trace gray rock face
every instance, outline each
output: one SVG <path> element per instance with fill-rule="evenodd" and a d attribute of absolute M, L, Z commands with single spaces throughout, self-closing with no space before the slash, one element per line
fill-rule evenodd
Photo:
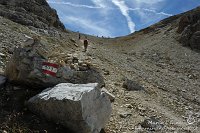
<path fill-rule="evenodd" d="M 101 74 L 93 67 L 88 67 L 86 65 L 84 70 L 74 69 L 78 67 L 77 63 L 73 63 L 77 65 L 76 66 L 73 70 L 69 65 L 62 64 L 64 65 L 62 65 L 57 62 L 53 63 L 49 61 L 48 60 L 48 56 L 46 51 L 48 51 L 48 47 L 47 49 L 39 40 L 35 39 L 32 42 L 29 38 L 25 43 L 23 47 L 15 49 L 12 57 L 10 61 L 6 66 L 6 70 L 5 71 L 6 75 L 11 82 L 16 83 L 19 85 L 27 86 L 30 88 L 46 88 L 54 86 L 60 83 L 73 83 L 77 84 L 94 83 L 99 83 L 100 86 L 104 86 L 104 80 Z"/>
<path fill-rule="evenodd" d="M 190 45 L 189 41 L 192 34 L 193 34 L 191 30 L 191 26 L 190 25 L 186 27 L 182 33 L 180 39 L 179 40 L 180 44 L 181 42 L 183 46 L 189 46 Z"/>
<path fill-rule="evenodd" d="M 1 75 L 0 76 L 0 90 L 3 86 L 4 88 L 5 82 L 6 84 L 7 78 L 5 76 Z"/>
<path fill-rule="evenodd" d="M 45 29 L 49 27 L 54 27 L 63 30 L 65 29 L 63 24 L 60 21 L 56 12 L 56 10 L 52 9 L 45 0 L 1 0 L 0 3 L 0 16 L 2 16 L 20 24 L 28 26 L 32 26 L 38 28 Z"/>
<path fill-rule="evenodd" d="M 97 83 L 83 84 L 79 84 L 63 83 L 59 84 L 52 88 L 48 88 L 39 94 L 31 98 L 28 102 L 28 106 L 30 110 L 36 113 L 46 117 L 48 119 L 61 124 L 70 129 L 78 133 L 99 133 L 101 129 L 105 126 L 109 119 L 111 114 L 111 104 L 109 98 L 103 93 L 101 91 Z"/>
<path fill-rule="evenodd" d="M 193 49 L 199 49 L 200 51 L 200 31 L 195 32 L 191 37 L 190 42 L 190 47 Z"/>
<path fill-rule="evenodd" d="M 180 18 L 179 23 L 178 30 L 177 31 L 178 33 L 182 33 L 186 27 L 190 24 L 190 21 L 189 16 L 184 16 Z"/>
<path fill-rule="evenodd" d="M 195 49 L 200 50 L 199 41 L 200 43 L 199 31 L 200 33 L 200 8 L 198 8 L 194 10 L 189 12 L 185 15 L 180 18 L 179 23 L 178 29 L 177 32 L 181 34 L 180 39 L 179 37 L 179 42 L 183 44 L 183 46 L 187 46 L 193 49 Z"/>

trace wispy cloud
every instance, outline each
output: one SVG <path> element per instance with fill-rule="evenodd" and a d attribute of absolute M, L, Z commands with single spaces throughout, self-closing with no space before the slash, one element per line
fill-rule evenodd
<path fill-rule="evenodd" d="M 107 1 L 101 0 L 92 0 L 93 3 L 97 6 L 99 6 L 103 8 L 107 7 L 106 2 Z"/>
<path fill-rule="evenodd" d="M 162 11 L 164 5 L 162 2 L 167 0 L 48 0 L 47 2 L 54 8 L 58 11 L 59 16 L 61 20 L 66 26 L 66 27 L 71 29 L 89 34 L 92 34 L 102 36 L 102 35 L 107 36 L 113 36 L 129 34 L 130 32 L 134 32 L 136 29 L 138 30 L 156 22 L 164 18 L 173 15 Z M 117 28 L 120 24 L 121 29 Z M 121 18 L 122 15 L 125 18 Z M 134 16 L 136 18 L 133 18 L 133 14 Z M 125 21 L 127 23 L 122 23 Z"/>
<path fill-rule="evenodd" d="M 93 1 L 92 1 L 96 6 L 85 5 L 81 4 L 74 4 L 70 2 L 54 1 L 48 1 L 49 4 L 55 4 L 66 5 L 74 7 L 84 8 L 97 9 L 103 9 L 101 8 L 110 9 L 115 9 L 107 6 L 109 5 L 107 5 L 105 0 L 95 0 Z M 158 15 L 171 16 L 173 15 L 171 14 L 170 14 L 163 12 L 158 12 L 155 10 L 144 8 L 128 8 L 128 10 L 134 11 L 143 10 L 145 11 L 154 13 Z M 150 3 L 150 1 L 146 0 L 148 1 L 140 1 L 143 2 Z M 153 3 L 156 1 L 151 1 L 151 3 Z M 159 1 L 163 1 L 161 0 L 156 0 Z"/>
<path fill-rule="evenodd" d="M 107 36 L 112 36 L 112 35 L 109 30 L 109 29 L 105 27 L 105 28 L 100 27 L 99 25 L 88 19 L 80 18 L 72 16 L 63 16 L 64 23 L 68 24 L 72 24 L 77 26 L 77 27 L 81 26 L 82 29 L 86 31 L 85 32 L 88 34 L 92 34 L 93 33 L 94 35 Z"/>
<path fill-rule="evenodd" d="M 157 12 L 156 10 L 144 8 L 129 8 L 130 11 L 144 11 L 153 13 L 157 15 L 169 16 L 168 17 L 173 15 L 171 14 L 170 14 L 163 12 Z"/>
<path fill-rule="evenodd" d="M 157 4 L 157 3 L 165 1 L 166 0 L 132 0 L 132 1 L 137 3 L 141 5 L 144 4 L 149 4 L 150 5 Z"/>
<path fill-rule="evenodd" d="M 99 14 L 100 13 L 106 17 L 108 16 L 108 15 L 111 11 L 109 10 L 114 10 L 116 9 L 112 7 L 112 2 L 108 0 L 90 0 L 95 6 L 100 7 L 102 8 L 99 10 Z"/>
<path fill-rule="evenodd" d="M 125 3 L 124 1 L 116 0 L 112 0 L 113 4 L 115 4 L 118 8 L 119 6 L 119 8 L 121 12 L 126 18 L 130 32 L 135 32 L 135 25 L 136 27 L 135 23 L 134 23 L 129 15 L 129 9 Z"/>
<path fill-rule="evenodd" d="M 78 4 L 74 4 L 70 2 L 62 2 L 52 1 L 48 1 L 49 4 L 54 4 L 67 5 L 75 7 L 88 8 L 92 9 L 96 9 L 105 8 L 102 6 L 96 6 L 84 5 Z"/>

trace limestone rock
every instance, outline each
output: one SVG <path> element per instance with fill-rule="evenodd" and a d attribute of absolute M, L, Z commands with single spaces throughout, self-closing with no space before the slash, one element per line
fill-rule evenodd
<path fill-rule="evenodd" d="M 196 30 L 196 31 L 200 31 L 200 20 L 198 20 L 198 22 L 194 24 L 192 28 Z"/>
<path fill-rule="evenodd" d="M 200 34 L 199 36 L 200 28 L 200 8 L 198 8 L 196 9 L 191 12 L 189 12 L 185 15 L 181 17 L 179 23 L 177 32 L 181 34 L 178 40 L 179 40 L 180 44 L 181 42 L 183 46 L 191 47 L 189 48 L 200 50 L 199 41 L 200 43 Z"/>
<path fill-rule="evenodd" d="M 190 40 L 190 47 L 193 49 L 199 49 L 200 51 L 200 31 L 196 31 L 198 32 L 195 32 L 192 36 Z"/>
<path fill-rule="evenodd" d="M 29 47 L 34 43 L 34 39 L 32 38 L 27 38 L 27 39 L 24 43 L 24 47 Z"/>
<path fill-rule="evenodd" d="M 57 14 L 56 10 L 52 9 L 48 4 L 46 0 L 1 0 L 0 3 L 0 15 L 13 21 L 19 23 L 23 25 L 37 27 L 35 28 L 45 29 L 50 27 L 54 27 L 58 29 L 64 30 L 65 29 L 63 24 L 60 21 Z"/>
<path fill-rule="evenodd" d="M 190 24 L 190 20 L 189 16 L 187 16 L 185 15 L 181 17 L 179 21 L 179 24 L 177 32 L 180 33 L 184 31 L 185 27 L 186 27 Z"/>
<path fill-rule="evenodd" d="M 192 35 L 193 34 L 191 30 L 191 26 L 189 24 L 184 30 L 181 35 L 180 39 L 179 40 L 180 44 L 181 42 L 183 46 L 189 46 L 190 44 L 189 39 L 190 41 L 190 38 Z"/>
<path fill-rule="evenodd" d="M 114 102 L 115 98 L 116 97 L 105 88 L 104 87 L 100 90 L 103 92 L 108 96 L 111 102 Z"/>
<path fill-rule="evenodd" d="M 0 57 L 5 57 L 6 55 L 2 53 L 0 53 Z"/>
<path fill-rule="evenodd" d="M 107 70 L 105 70 L 104 73 L 104 75 L 109 75 L 111 73 Z"/>
<path fill-rule="evenodd" d="M 126 118 L 132 115 L 132 113 L 124 111 L 122 112 L 120 112 L 119 115 L 121 118 Z"/>
<path fill-rule="evenodd" d="M 70 129 L 78 133 L 99 133 L 101 129 L 105 126 L 109 119 L 111 114 L 111 104 L 108 97 L 103 93 L 101 93 L 100 89 L 97 83 L 81 84 L 61 83 L 52 88 L 48 88 L 39 94 L 33 97 L 28 101 L 28 105 L 29 109 L 37 114 L 44 116 L 48 119 L 61 124 Z"/>
<path fill-rule="evenodd" d="M 127 79 L 126 78 L 123 84 L 123 87 L 127 89 L 129 91 L 137 91 L 144 90 L 144 87 L 143 87 L 134 81 Z"/>

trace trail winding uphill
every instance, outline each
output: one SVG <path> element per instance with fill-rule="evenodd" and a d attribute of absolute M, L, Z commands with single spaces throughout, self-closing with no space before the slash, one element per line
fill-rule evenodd
<path fill-rule="evenodd" d="M 167 25 L 155 32 L 147 33 L 149 34 L 137 33 L 132 36 L 126 38 L 124 37 L 116 39 L 109 39 L 101 41 L 91 38 L 92 43 L 91 44 L 88 53 L 84 56 L 90 56 L 93 58 L 93 62 L 101 69 L 105 79 L 106 85 L 110 92 L 116 95 L 116 100 L 113 105 L 114 111 L 110 122 L 108 126 L 111 132 L 137 132 L 136 127 L 147 117 L 155 116 L 161 119 L 159 120 L 164 123 L 165 128 L 159 132 L 163 132 L 176 130 L 179 132 L 198 132 L 197 128 L 199 119 L 200 99 L 199 100 L 200 77 L 199 79 L 200 71 L 200 54 L 188 48 L 182 46 L 176 39 L 177 35 L 176 31 L 177 29 Z M 146 89 L 143 91 L 129 91 L 123 88 L 123 81 L 124 77 L 130 79 L 138 83 Z M 191 125 L 189 124 L 190 118 L 196 121 Z M 108 70 L 109 74 L 106 74 Z M 124 118 L 122 114 L 125 114 Z M 129 39 L 134 38 L 136 39 Z"/>

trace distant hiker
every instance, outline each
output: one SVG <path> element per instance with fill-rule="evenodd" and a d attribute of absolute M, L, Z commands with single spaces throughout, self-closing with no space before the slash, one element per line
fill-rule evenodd
<path fill-rule="evenodd" d="M 78 34 L 78 38 L 80 41 L 81 36 L 79 32 Z"/>
<path fill-rule="evenodd" d="M 88 51 L 87 50 L 88 44 L 88 40 L 86 39 L 88 38 L 84 39 L 84 52 Z"/>

